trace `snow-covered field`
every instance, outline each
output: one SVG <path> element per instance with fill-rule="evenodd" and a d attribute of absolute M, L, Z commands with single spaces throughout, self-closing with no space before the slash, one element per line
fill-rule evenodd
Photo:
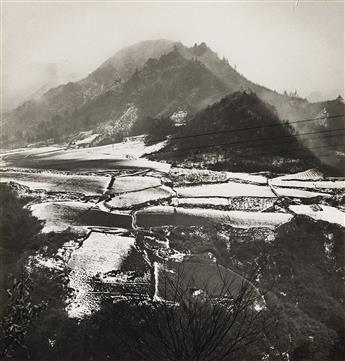
<path fill-rule="evenodd" d="M 22 170 L 20 171 L 0 171 L 0 178 L 1 182 L 5 182 L 14 181 L 22 185 L 27 186 L 32 189 L 42 189 L 51 192 L 71 192 L 80 193 L 86 195 L 98 195 L 102 194 L 108 185 L 111 178 L 104 176 L 93 176 L 70 174 L 65 174 L 57 172 L 49 172 L 45 171 L 35 172 L 27 172 Z"/>
<path fill-rule="evenodd" d="M 144 137 L 132 137 L 120 143 L 112 144 L 87 148 L 75 149 L 59 146 L 21 149 L 10 153 L 4 153 L 0 155 L 1 160 L 3 165 L 11 166 L 30 167 L 61 169 L 70 169 L 83 168 L 100 169 L 121 167 L 150 168 L 159 170 L 167 173 L 170 169 L 170 165 L 141 158 L 144 154 L 148 154 L 158 150 L 164 147 L 165 141 L 149 146 L 145 145 Z"/>
<path fill-rule="evenodd" d="M 56 152 L 49 157 L 52 160 L 73 160 L 77 159 L 82 160 L 95 160 L 110 159 L 114 160 L 125 159 L 136 159 L 142 156 L 143 154 L 152 152 L 155 150 L 161 149 L 159 145 L 146 147 L 142 140 L 135 140 L 121 143 L 112 144 L 101 146 L 79 149 L 67 149 L 63 151 Z"/>
<path fill-rule="evenodd" d="M 110 209 L 128 209 L 142 205 L 143 205 L 149 202 L 155 202 L 164 200 L 170 198 L 175 195 L 171 188 L 164 186 L 157 187 L 151 188 L 145 190 L 135 191 L 130 192 L 119 195 L 114 196 L 111 200 L 105 203 Z"/>
<path fill-rule="evenodd" d="M 175 200 L 177 206 L 198 207 L 203 207 L 201 206 L 209 207 L 216 206 L 227 207 L 229 204 L 229 200 L 225 198 L 213 197 L 208 197 L 206 198 L 176 198 L 176 202 Z"/>
<path fill-rule="evenodd" d="M 112 193 L 116 194 L 135 191 L 143 190 L 154 187 L 157 187 L 161 185 L 161 181 L 160 178 L 148 176 L 125 176 L 123 177 L 116 177 L 109 191 Z"/>
<path fill-rule="evenodd" d="M 295 214 L 301 214 L 306 215 L 314 219 L 319 220 L 325 221 L 331 223 L 337 224 L 345 228 L 345 213 L 336 208 L 328 206 L 322 205 L 292 205 L 289 207 Z"/>
<path fill-rule="evenodd" d="M 135 212 L 135 224 L 140 227 L 157 227 L 167 225 L 190 226 L 204 226 L 217 224 L 222 225 L 226 224 L 238 228 L 244 228 L 261 227 L 274 228 L 282 224 L 290 221 L 294 216 L 288 213 L 258 212 L 234 211 L 226 211 L 202 208 L 192 208 L 194 209 L 168 206 L 153 206 Z"/>
<path fill-rule="evenodd" d="M 274 198 L 276 197 L 269 186 L 262 186 L 250 184 L 240 183 L 230 181 L 226 183 L 209 184 L 193 186 L 185 187 L 180 187 L 175 189 L 179 197 L 237 197 L 241 196 L 254 197 L 263 197 Z"/>
<path fill-rule="evenodd" d="M 326 178 L 318 169 L 311 169 L 306 171 L 294 174 L 285 175 L 271 179 L 269 182 L 271 185 L 276 186 L 294 188 L 303 188 L 320 190 L 343 189 L 345 188 L 345 180 L 343 179 Z"/>
<path fill-rule="evenodd" d="M 5 160 L 8 159 L 14 160 L 14 159 L 27 157 L 47 155 L 49 153 L 53 152 L 53 153 L 61 150 L 65 148 L 64 147 L 60 145 L 51 145 L 53 146 L 37 147 L 29 147 L 14 149 L 2 149 L 0 153 L 0 158 Z"/>
<path fill-rule="evenodd" d="M 272 186 L 272 190 L 280 197 L 302 198 L 304 198 L 323 197 L 327 198 L 332 197 L 332 195 L 328 193 L 324 192 L 323 193 L 305 190 L 296 188 L 284 187 L 278 187 Z"/>
<path fill-rule="evenodd" d="M 46 233 L 51 232 L 59 232 L 67 230 L 69 227 L 73 231 L 80 232 L 84 232 L 91 227 L 96 227 L 131 228 L 132 221 L 131 216 L 127 213 L 114 213 L 104 209 L 100 204 L 95 204 L 90 202 L 64 201 L 55 202 L 47 202 L 32 204 L 29 207 L 35 217 L 44 222 L 44 224 L 42 232 Z"/>
<path fill-rule="evenodd" d="M 75 291 L 75 297 L 69 305 L 67 309 L 70 317 L 82 317 L 91 313 L 99 308 L 100 295 L 93 292 L 93 288 L 91 284 L 91 277 L 114 270 L 118 270 L 124 257 L 126 256 L 131 246 L 134 245 L 134 238 L 115 234 L 95 232 L 91 232 L 89 236 L 84 241 L 81 247 L 75 251 L 73 253 L 68 264 L 71 269 L 70 278 L 70 285 Z"/>
<path fill-rule="evenodd" d="M 85 238 L 81 247 L 72 249 L 68 265 L 71 269 L 69 286 L 75 290 L 75 297 L 68 307 L 70 317 L 82 317 L 97 309 L 104 292 L 96 291 L 92 284 L 94 275 L 103 284 L 106 278 L 103 273 L 118 270 L 122 261 L 135 241 L 134 235 L 137 231 L 153 233 L 165 226 L 227 226 L 244 229 L 259 228 L 273 232 L 281 225 L 290 221 L 299 214 L 345 227 L 345 213 L 334 206 L 342 201 L 345 184 L 343 179 L 326 178 L 320 171 L 314 169 L 295 174 L 276 177 L 269 173 L 218 172 L 205 169 L 188 169 L 173 167 L 166 163 L 154 162 L 139 157 L 164 147 L 164 142 L 151 146 L 146 146 L 143 137 L 135 137 L 120 143 L 96 147 L 67 149 L 62 147 L 27 148 L 0 154 L 1 163 L 11 167 L 0 170 L 1 180 L 7 182 L 14 181 L 30 188 L 44 191 L 31 193 L 26 189 L 20 190 L 32 200 L 28 207 L 36 217 L 44 223 L 42 232 L 59 232 L 70 229 Z M 169 239 L 166 239 L 164 251 L 154 249 L 155 256 L 160 257 L 160 251 L 169 261 L 176 252 L 169 248 Z M 52 267 L 52 260 L 40 259 L 40 267 Z M 94 140 L 90 135 L 74 146 L 83 146 Z M 193 266 L 201 275 L 206 267 Z M 143 256 L 147 262 L 148 256 L 145 250 Z M 135 170 L 126 168 L 140 168 Z"/>
<path fill-rule="evenodd" d="M 70 201 L 64 202 L 47 202 L 34 204 L 29 207 L 33 215 L 45 223 L 42 232 L 46 233 L 55 231 L 56 232 L 60 232 L 65 230 L 69 227 L 74 227 L 81 226 L 80 218 L 82 214 L 89 211 L 94 205 L 89 203 Z"/>
<path fill-rule="evenodd" d="M 286 180 L 272 179 L 270 182 L 271 185 L 276 186 L 294 188 L 304 188 L 316 190 L 323 190 L 340 189 L 344 189 L 345 187 L 345 181 L 341 180 L 336 180 L 330 181 L 332 180 L 316 181 L 306 181 L 290 180 Z"/>
<path fill-rule="evenodd" d="M 227 178 L 229 180 L 241 181 L 249 183 L 254 183 L 263 185 L 267 185 L 268 181 L 266 177 L 262 175 L 258 174 L 253 174 L 237 172 L 226 172 Z"/>
<path fill-rule="evenodd" d="M 288 181 L 294 180 L 311 181 L 321 180 L 325 178 L 324 174 L 319 170 L 317 169 L 308 169 L 308 170 L 292 174 L 289 174 L 275 178 L 275 180 Z"/>

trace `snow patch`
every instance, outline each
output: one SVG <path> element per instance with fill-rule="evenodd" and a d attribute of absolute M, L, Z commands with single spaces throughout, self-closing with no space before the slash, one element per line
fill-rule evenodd
<path fill-rule="evenodd" d="M 226 172 L 226 173 L 228 180 L 239 180 L 251 183 L 266 185 L 268 181 L 266 177 L 262 175 L 246 173 L 234 172 Z"/>
<path fill-rule="evenodd" d="M 225 207 L 229 205 L 229 203 L 228 199 L 224 198 L 211 197 L 209 198 L 180 198 L 176 199 L 176 205 L 183 206 L 191 206 L 189 207 L 196 206 L 210 206 Z"/>
<path fill-rule="evenodd" d="M 112 234 L 96 232 L 92 232 L 89 236 L 83 243 L 81 247 L 72 253 L 68 266 L 71 268 L 70 279 L 70 287 L 76 291 L 76 298 L 68 305 L 67 310 L 70 317 L 76 318 L 80 318 L 91 313 L 99 308 L 99 296 L 93 293 L 93 288 L 90 282 L 92 277 L 99 273 L 105 273 L 110 271 L 119 269 L 123 258 L 128 252 L 135 242 L 135 238 Z"/>
<path fill-rule="evenodd" d="M 109 177 L 104 176 L 86 175 L 79 175 L 67 174 L 56 172 L 42 171 L 38 172 L 20 171 L 0 171 L 0 175 L 1 181 L 5 181 L 7 182 L 14 181 L 19 184 L 29 187 L 31 189 L 40 190 L 42 189 L 49 192 L 62 192 L 66 193 L 70 192 L 77 193 L 81 193 L 85 195 L 89 195 L 102 194 L 106 188 L 109 182 Z"/>
<path fill-rule="evenodd" d="M 59 232 L 63 231 L 72 226 L 79 226 L 77 221 L 82 213 L 88 211 L 94 204 L 80 202 L 70 201 L 64 202 L 50 202 L 40 203 L 34 204 L 28 207 L 32 213 L 33 216 L 44 222 L 44 226 L 42 230 L 43 233 L 55 232 Z M 79 227 L 81 231 L 85 231 L 87 227 Z"/>
<path fill-rule="evenodd" d="M 130 192 L 115 196 L 110 200 L 105 203 L 105 205 L 112 209 L 129 209 L 135 206 L 138 206 L 150 202 L 155 202 L 166 199 L 171 198 L 175 194 L 170 187 L 162 186 L 158 186 L 160 187 L 150 188 L 145 190 Z"/>
<path fill-rule="evenodd" d="M 123 177 L 119 177 L 115 178 L 113 183 L 110 189 L 109 189 L 111 193 L 117 194 L 121 193 L 137 191 L 143 190 L 148 188 L 157 187 L 161 185 L 161 181 L 158 177 L 142 176 L 125 176 Z"/>
<path fill-rule="evenodd" d="M 345 213 L 334 207 L 322 205 L 292 205 L 288 207 L 294 213 L 308 216 L 316 220 L 320 220 L 340 225 L 340 226 L 345 227 Z"/>
<path fill-rule="evenodd" d="M 302 188 L 319 189 L 321 190 L 326 189 L 340 189 L 345 188 L 345 179 L 337 179 L 329 180 L 325 179 L 324 174 L 317 169 L 311 169 L 306 171 L 294 174 L 285 175 L 280 177 L 274 178 L 269 181 L 270 184 L 274 186 L 298 188 Z"/>
<path fill-rule="evenodd" d="M 332 197 L 332 195 L 328 193 L 322 193 L 310 191 L 303 190 L 294 188 L 276 187 L 272 187 L 274 192 L 280 197 L 301 198 L 305 198 L 322 197 L 327 198 Z"/>
<path fill-rule="evenodd" d="M 175 126 L 178 127 L 182 126 L 186 124 L 186 118 L 188 114 L 187 112 L 188 111 L 181 110 L 174 112 L 170 117 L 170 118 L 174 123 Z"/>
<path fill-rule="evenodd" d="M 94 134 L 93 134 L 83 139 L 79 140 L 74 143 L 77 146 L 84 146 L 89 145 L 93 142 L 99 137 L 100 137 L 100 134 L 96 134 L 98 133 Z"/>
<path fill-rule="evenodd" d="M 272 179 L 272 181 L 282 181 L 301 180 L 312 180 L 312 181 L 324 179 L 324 175 L 320 170 L 316 169 L 310 169 L 308 170 L 293 174 L 289 174 Z"/>
<path fill-rule="evenodd" d="M 227 183 L 209 184 L 195 186 L 185 187 L 180 187 L 176 189 L 178 196 L 187 198 L 190 197 L 237 197 L 241 196 L 254 197 L 263 197 L 274 198 L 276 197 L 269 186 L 261 186 L 249 184 L 240 183 L 232 182 Z"/>

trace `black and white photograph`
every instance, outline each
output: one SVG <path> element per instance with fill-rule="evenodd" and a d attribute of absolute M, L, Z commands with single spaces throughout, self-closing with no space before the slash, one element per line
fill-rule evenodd
<path fill-rule="evenodd" d="M 126 0 L 0 0 L 0 353 L 0 361 L 345 361 L 345 130 L 344 75 L 345 1 L 327 0 Z"/>

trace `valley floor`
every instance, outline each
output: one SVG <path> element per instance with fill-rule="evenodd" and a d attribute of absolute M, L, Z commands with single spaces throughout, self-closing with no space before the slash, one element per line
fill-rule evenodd
<path fill-rule="evenodd" d="M 159 297 L 160 281 L 158 267 L 168 268 L 177 263 L 200 265 L 210 273 L 215 261 L 232 271 L 238 280 L 246 276 L 240 264 L 236 269 L 226 259 L 227 255 L 215 252 L 211 237 L 222 239 L 229 250 L 234 242 L 249 240 L 254 243 L 262 239 L 269 244 L 275 241 L 279 227 L 293 222 L 302 215 L 311 221 L 323 221 L 336 227 L 345 227 L 344 198 L 345 180 L 341 178 L 330 178 L 315 169 L 293 174 L 285 175 L 263 172 L 254 174 L 171 167 L 168 163 L 153 162 L 139 157 L 159 149 L 162 144 L 146 147 L 141 139 L 136 138 L 123 143 L 84 149 L 64 149 L 60 147 L 28 148 L 1 154 L 0 182 L 7 182 L 20 197 L 28 197 L 30 201 L 27 206 L 35 217 L 44 222 L 43 232 L 61 232 L 67 230 L 78 234 L 78 241 L 66 243 L 53 257 L 46 258 L 37 253 L 35 261 L 40 267 L 69 268 L 69 286 L 75 291 L 66 308 L 70 317 L 82 318 L 99 309 L 101 301 L 105 299 L 121 299 L 139 292 L 151 297 Z M 190 272 L 201 273 L 197 265 L 189 268 Z M 146 268 L 136 269 L 137 262 L 147 264 Z M 131 256 L 135 250 L 140 256 L 140 262 Z"/>

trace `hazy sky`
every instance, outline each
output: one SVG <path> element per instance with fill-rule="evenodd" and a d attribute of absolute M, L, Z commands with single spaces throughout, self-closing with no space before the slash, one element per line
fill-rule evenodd
<path fill-rule="evenodd" d="M 314 91 L 320 91 L 326 96 L 334 96 L 340 93 L 344 94 L 344 2 L 299 0 L 297 7 L 296 1 L 216 2 L 178 2 L 84 2 L 3 2 L 2 24 L 3 38 L 2 54 L 4 86 L 12 89 L 21 88 L 21 79 L 25 79 L 24 65 L 35 63 L 63 63 L 68 71 L 75 71 L 80 75 L 86 75 L 122 47 L 144 40 L 162 38 L 181 41 L 188 46 L 204 41 L 221 56 L 225 56 L 232 65 L 236 64 L 239 71 L 249 79 L 279 91 L 296 89 L 301 95 L 305 96 Z"/>

